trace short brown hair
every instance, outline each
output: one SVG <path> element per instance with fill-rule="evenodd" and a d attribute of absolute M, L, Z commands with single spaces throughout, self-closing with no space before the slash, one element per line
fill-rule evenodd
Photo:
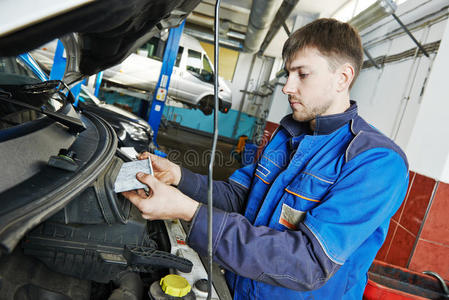
<path fill-rule="evenodd" d="M 341 22 L 335 19 L 322 18 L 314 21 L 308 24 L 292 33 L 283 46 L 282 56 L 286 63 L 293 59 L 297 52 L 308 47 L 313 47 L 319 50 L 324 55 L 328 57 L 329 66 L 334 70 L 339 65 L 348 61 L 353 66 L 355 74 L 350 86 L 351 88 L 359 73 L 363 62 L 363 50 L 360 37 L 357 30 L 347 23 Z"/>

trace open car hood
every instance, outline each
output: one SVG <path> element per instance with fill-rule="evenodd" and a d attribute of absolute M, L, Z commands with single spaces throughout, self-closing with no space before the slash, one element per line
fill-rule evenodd
<path fill-rule="evenodd" d="M 180 0 L 176 1 L 158 0 L 99 0 L 95 1 L 87 0 L 73 0 L 60 3 L 49 0 L 28 1 L 24 0 L 5 0 L 0 2 L 0 56 L 14 56 L 34 49 L 55 38 L 62 38 L 67 52 L 68 66 L 65 72 L 72 71 L 71 80 L 64 80 L 71 83 L 85 75 L 92 75 L 121 62 L 130 54 L 154 35 L 165 29 L 179 25 L 201 0 Z"/>

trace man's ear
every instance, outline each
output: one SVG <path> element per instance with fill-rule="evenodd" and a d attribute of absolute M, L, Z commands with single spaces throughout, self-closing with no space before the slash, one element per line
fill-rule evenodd
<path fill-rule="evenodd" d="M 339 67 L 337 71 L 338 72 L 337 91 L 341 92 L 345 90 L 349 90 L 349 88 L 351 84 L 354 79 L 355 72 L 353 66 L 349 63 L 345 63 Z"/>

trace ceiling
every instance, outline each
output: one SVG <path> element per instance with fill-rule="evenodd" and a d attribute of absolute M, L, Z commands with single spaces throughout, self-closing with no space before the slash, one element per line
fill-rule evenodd
<path fill-rule="evenodd" d="M 233 49 L 242 50 L 246 36 L 250 14 L 253 0 L 222 0 L 220 7 L 220 41 L 221 45 Z M 213 42 L 213 35 L 215 4 L 215 0 L 202 0 L 200 3 L 188 17 L 186 23 L 185 32 L 194 36 L 201 40 Z M 327 17 L 331 16 L 341 7 L 349 1 L 347 0 L 299 0 L 294 9 L 287 12 L 290 13 L 285 22 L 290 31 L 294 25 L 296 16 L 305 14 L 314 17 Z M 272 38 L 271 41 L 264 49 L 269 49 L 273 48 L 273 44 L 283 43 L 288 36 L 282 26 Z M 272 51 L 264 51 L 264 54 L 273 56 Z M 292 0 L 284 0 L 284 2 L 292 3 Z"/>
<path fill-rule="evenodd" d="M 319 13 L 321 17 L 329 17 L 333 14 L 341 7 L 345 5 L 345 4 L 350 1 L 346 0 L 301 0 L 298 4 L 295 10 L 292 14 L 300 12 L 315 13 Z"/>

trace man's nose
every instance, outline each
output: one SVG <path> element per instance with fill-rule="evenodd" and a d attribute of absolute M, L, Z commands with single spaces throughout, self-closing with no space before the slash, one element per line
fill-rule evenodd
<path fill-rule="evenodd" d="M 282 92 L 287 95 L 289 95 L 295 92 L 296 89 L 294 83 L 293 85 L 293 81 L 289 75 L 285 84 L 282 89 Z"/>

